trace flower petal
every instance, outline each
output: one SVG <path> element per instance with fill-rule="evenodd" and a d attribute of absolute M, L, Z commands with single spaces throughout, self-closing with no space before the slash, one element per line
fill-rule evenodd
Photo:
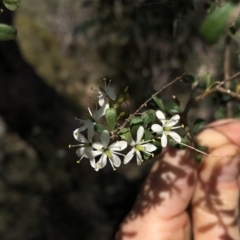
<path fill-rule="evenodd" d="M 158 124 L 153 124 L 151 127 L 152 131 L 157 133 L 158 134 L 162 134 L 163 130 L 163 127 Z"/>
<path fill-rule="evenodd" d="M 96 168 L 100 169 L 106 166 L 107 160 L 107 155 L 106 154 L 102 154 L 101 158 L 99 160 L 96 164 Z"/>
<path fill-rule="evenodd" d="M 123 140 L 122 141 L 116 142 L 110 145 L 108 148 L 111 152 L 114 151 L 120 151 L 124 150 L 127 146 L 127 142 Z"/>
<path fill-rule="evenodd" d="M 125 165 L 126 164 L 133 158 L 135 150 L 134 152 L 134 148 L 132 148 L 127 154 L 124 159 L 123 161 Z"/>
<path fill-rule="evenodd" d="M 94 158 L 92 159 L 90 159 L 90 164 L 94 169 L 96 167 L 96 163 Z"/>
<path fill-rule="evenodd" d="M 78 141 L 82 143 L 86 143 L 89 141 L 84 137 L 85 136 L 81 134 L 77 128 L 73 133 L 74 138 Z"/>
<path fill-rule="evenodd" d="M 143 137 L 144 131 L 144 130 L 143 126 L 140 126 L 137 131 L 137 135 L 136 144 L 140 144 Z"/>
<path fill-rule="evenodd" d="M 113 89 L 109 87 L 105 89 L 107 95 L 110 99 L 115 100 L 116 99 L 116 95 L 113 90 Z"/>
<path fill-rule="evenodd" d="M 103 147 L 105 150 L 108 146 L 110 139 L 110 135 L 108 131 L 106 130 L 105 130 L 101 133 L 100 138 L 103 145 Z"/>
<path fill-rule="evenodd" d="M 112 158 L 110 159 L 109 159 L 115 167 L 119 167 L 121 165 L 121 161 L 119 157 L 115 154 L 112 154 Z"/>
<path fill-rule="evenodd" d="M 91 153 L 92 158 L 94 158 L 98 156 L 103 154 L 103 151 L 94 151 L 94 149 Z"/>
<path fill-rule="evenodd" d="M 92 122 L 89 124 L 88 131 L 88 139 L 89 141 L 87 142 L 92 142 L 92 138 L 93 138 L 95 132 L 94 131 L 94 124 Z"/>
<path fill-rule="evenodd" d="M 87 120 L 85 121 L 83 126 L 75 130 L 75 131 L 80 132 L 84 131 L 85 130 L 90 126 L 88 125 L 92 122 L 89 120 Z"/>
<path fill-rule="evenodd" d="M 105 102 L 105 98 L 104 95 L 101 94 L 99 97 L 98 104 L 99 102 L 100 107 L 104 106 Z"/>
<path fill-rule="evenodd" d="M 80 157 L 84 155 L 85 149 L 84 147 L 80 147 L 82 148 L 78 148 L 76 151 L 77 156 Z"/>
<path fill-rule="evenodd" d="M 167 136 L 164 131 L 161 138 L 161 143 L 162 147 L 166 147 L 167 145 Z"/>
<path fill-rule="evenodd" d="M 167 127 L 171 127 L 175 125 L 176 125 L 180 118 L 180 117 L 177 113 L 175 116 L 174 114 L 168 122 L 167 122 L 165 126 Z"/>
<path fill-rule="evenodd" d="M 131 139 L 128 141 L 128 145 L 132 146 L 133 148 L 136 144 L 136 142 L 132 139 Z"/>
<path fill-rule="evenodd" d="M 142 161 L 142 157 L 140 152 L 139 152 L 137 149 L 136 154 L 137 165 L 141 165 Z"/>
<path fill-rule="evenodd" d="M 156 150 L 158 148 L 156 146 L 150 143 L 146 143 L 148 144 L 142 144 L 142 145 L 145 149 L 146 152 L 152 152 Z"/>
<path fill-rule="evenodd" d="M 93 152 L 95 152 L 91 146 L 87 147 L 85 147 L 84 156 L 85 157 L 90 159 L 94 158 L 96 154 L 94 155 L 93 156 Z M 99 152 L 98 150 L 97 152 Z M 100 155 L 99 153 L 98 155 Z"/>
<path fill-rule="evenodd" d="M 95 149 L 99 150 L 103 148 L 103 144 L 99 142 L 96 142 L 92 144 L 92 147 Z"/>
<path fill-rule="evenodd" d="M 109 108 L 109 104 L 105 104 L 104 102 L 104 104 L 99 110 L 95 112 L 94 117 L 95 121 L 97 122 L 101 117 L 105 115 L 106 108 L 107 110 Z"/>
<path fill-rule="evenodd" d="M 90 116 L 94 117 L 93 116 L 93 115 L 89 107 L 88 108 L 88 109 Z"/>
<path fill-rule="evenodd" d="M 166 120 L 165 116 L 163 112 L 159 110 L 157 110 L 156 113 L 157 118 L 161 121 L 163 126 L 165 125 L 166 121 Z"/>
<path fill-rule="evenodd" d="M 169 131 L 168 134 L 169 135 L 173 138 L 176 142 L 181 143 L 181 139 L 180 135 L 175 132 L 171 131 Z"/>

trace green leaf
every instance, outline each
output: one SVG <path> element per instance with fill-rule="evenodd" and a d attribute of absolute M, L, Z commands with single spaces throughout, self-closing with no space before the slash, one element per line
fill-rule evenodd
<path fill-rule="evenodd" d="M 107 130 L 106 127 L 100 124 L 95 124 L 94 127 L 94 131 L 100 134 L 103 132 L 101 131 Z"/>
<path fill-rule="evenodd" d="M 203 119 L 197 119 L 194 124 L 193 131 L 194 134 L 198 133 L 206 124 L 206 121 Z"/>
<path fill-rule="evenodd" d="M 143 113 L 142 118 L 144 125 L 146 126 L 151 123 L 155 122 L 156 118 L 156 112 L 154 110 L 150 109 Z"/>
<path fill-rule="evenodd" d="M 144 152 L 142 152 L 142 155 L 144 160 L 148 160 L 148 159 L 152 158 L 152 155 L 150 155 Z"/>
<path fill-rule="evenodd" d="M 117 116 L 117 112 L 115 108 L 110 108 L 106 109 L 105 113 L 105 117 L 109 127 L 110 132 L 111 131 L 115 129 L 116 122 Z"/>
<path fill-rule="evenodd" d="M 126 115 L 126 113 L 124 112 L 122 112 L 118 115 L 117 120 L 120 119 Z"/>
<path fill-rule="evenodd" d="M 213 13 L 206 17 L 200 28 L 200 34 L 206 42 L 212 44 L 216 42 L 224 32 L 226 28 L 228 21 L 236 7 L 235 5 L 229 2 L 216 9 Z"/>
<path fill-rule="evenodd" d="M 134 126 L 132 125 L 140 124 L 140 126 L 143 122 L 142 118 L 138 116 L 136 117 L 132 117 L 130 121 L 130 127 Z"/>
<path fill-rule="evenodd" d="M 145 141 L 153 139 L 153 137 L 152 133 L 148 130 L 144 130 L 144 139 Z"/>
<path fill-rule="evenodd" d="M 19 8 L 20 4 L 20 0 L 3 0 L 3 3 L 8 10 L 13 11 L 17 10 Z"/>
<path fill-rule="evenodd" d="M 138 117 L 133 117 L 130 121 L 130 123 L 131 133 L 135 136 L 139 127 L 143 125 L 143 121 L 141 117 L 137 116 Z"/>
<path fill-rule="evenodd" d="M 0 40 L 3 41 L 11 40 L 15 38 L 16 36 L 17 30 L 11 26 L 6 24 L 0 24 Z"/>
<path fill-rule="evenodd" d="M 206 89 L 208 89 L 210 85 L 211 81 L 211 76 L 208 71 L 205 76 L 206 84 Z"/>
<path fill-rule="evenodd" d="M 126 128 L 123 128 L 118 131 L 118 135 L 119 135 L 121 139 L 126 140 L 128 142 L 130 142 L 132 140 L 132 136 L 130 130 Z"/>
<path fill-rule="evenodd" d="M 194 82 L 195 81 L 195 77 L 193 75 L 189 74 L 186 74 L 182 76 L 181 81 L 184 83 L 190 84 Z"/>
<path fill-rule="evenodd" d="M 156 96 L 154 96 L 153 99 L 157 105 L 160 109 L 160 110 L 164 111 L 165 109 L 162 99 Z"/>
<path fill-rule="evenodd" d="M 165 107 L 165 111 L 171 114 L 177 114 L 182 112 L 182 110 L 175 102 L 171 102 Z"/>

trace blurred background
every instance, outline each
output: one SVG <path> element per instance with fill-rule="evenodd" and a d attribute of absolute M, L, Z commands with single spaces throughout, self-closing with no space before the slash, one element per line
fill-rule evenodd
<path fill-rule="evenodd" d="M 130 99 L 128 106 L 129 111 L 134 110 L 150 96 L 152 92 L 185 72 L 200 76 L 208 71 L 217 79 L 224 80 L 223 64 L 224 38 L 213 46 L 209 46 L 202 41 L 198 33 L 199 27 L 205 15 L 204 4 L 208 1 L 171 1 L 167 0 L 151 1 L 140 0 L 136 1 L 120 0 L 21 0 L 21 7 L 11 15 L 7 10 L 0 17 L 1 21 L 13 24 L 19 32 L 16 41 L 0 42 L 0 227 L 0 240 L 76 240 L 109 240 L 113 238 L 119 224 L 131 207 L 154 159 L 148 160 L 138 168 L 134 160 L 113 172 L 110 164 L 99 172 L 95 172 L 85 158 L 80 164 L 76 164 L 77 157 L 74 149 L 68 149 L 68 145 L 75 143 L 72 133 L 79 125 L 73 118 L 83 118 L 88 105 L 95 108 L 96 96 L 91 87 L 97 89 L 99 85 L 103 86 L 103 78 L 113 79 L 111 86 L 118 92 L 129 85 Z M 179 98 L 183 108 L 190 91 L 190 87 L 180 82 L 163 92 L 162 97 L 167 102 L 173 94 Z M 211 122 L 213 109 L 208 107 L 208 103 L 202 102 L 200 106 L 196 105 L 190 113 L 190 120 L 197 115 Z M 233 42 L 231 50 L 232 72 L 239 68 L 237 44 Z"/>

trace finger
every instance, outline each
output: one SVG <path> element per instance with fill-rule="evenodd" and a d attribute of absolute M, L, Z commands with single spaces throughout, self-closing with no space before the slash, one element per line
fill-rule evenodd
<path fill-rule="evenodd" d="M 145 239 L 152 240 L 176 240 L 176 235 L 178 240 L 185 240 L 189 239 L 190 227 L 189 218 L 185 210 L 192 196 L 194 188 L 196 176 L 196 168 L 194 162 L 189 157 L 187 151 L 178 151 L 172 148 L 165 151 L 156 161 L 143 187 L 131 212 L 126 218 L 121 226 L 116 238 L 118 240 L 147 240 Z"/>
<path fill-rule="evenodd" d="M 198 173 L 198 179 L 192 202 L 193 229 L 195 240 L 218 239 L 236 239 L 236 240 L 240 239 L 238 224 L 238 215 L 239 187 L 238 183 L 240 159 L 239 147 L 235 145 L 240 143 L 239 138 L 235 133 L 235 131 L 240 129 L 240 124 L 235 122 L 229 124 L 228 132 L 225 132 L 227 125 L 223 127 L 217 126 L 217 132 L 215 127 L 210 130 L 212 135 L 206 135 L 205 130 L 200 137 L 204 144 L 206 141 L 212 150 L 211 155 L 217 156 L 215 157 L 207 156 L 200 166 Z M 207 131 L 209 134 L 209 128 Z M 207 139 L 213 139 L 210 141 Z"/>
<path fill-rule="evenodd" d="M 208 147 L 210 151 L 219 147 L 230 143 L 235 144 L 235 145 L 240 147 L 240 136 L 239 132 L 240 128 L 240 121 L 235 119 L 226 119 L 222 120 L 219 120 L 211 124 L 207 125 L 199 135 L 197 138 L 199 145 L 203 145 Z"/>

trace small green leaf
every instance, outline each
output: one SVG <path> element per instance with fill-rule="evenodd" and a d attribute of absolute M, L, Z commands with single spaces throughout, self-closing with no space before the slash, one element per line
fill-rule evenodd
<path fill-rule="evenodd" d="M 105 113 L 105 117 L 109 127 L 110 132 L 111 131 L 115 129 L 116 122 L 117 116 L 117 112 L 115 108 L 110 108 L 106 109 Z"/>
<path fill-rule="evenodd" d="M 166 112 L 168 112 L 170 114 L 177 114 L 182 112 L 182 109 L 174 102 L 170 102 L 170 104 L 169 102 L 165 108 Z"/>
<path fill-rule="evenodd" d="M 195 77 L 193 75 L 189 74 L 186 74 L 182 76 L 181 81 L 184 83 L 190 84 L 194 82 L 195 81 Z"/>
<path fill-rule="evenodd" d="M 153 99 L 157 105 L 160 109 L 160 110 L 164 111 L 165 109 L 162 99 L 156 96 L 154 96 Z"/>
<path fill-rule="evenodd" d="M 130 130 L 126 128 L 123 128 L 118 131 L 118 135 L 119 135 L 121 139 L 126 140 L 128 142 L 130 142 L 132 140 L 132 136 Z"/>
<path fill-rule="evenodd" d="M 153 137 L 152 133 L 148 130 L 145 129 L 144 132 L 144 139 L 145 141 L 153 139 Z"/>
<path fill-rule="evenodd" d="M 3 0 L 3 3 L 8 10 L 13 11 L 17 10 L 19 8 L 20 4 L 20 0 Z"/>
<path fill-rule="evenodd" d="M 154 110 L 150 109 L 143 113 L 142 118 L 144 125 L 146 126 L 151 123 L 155 122 L 156 118 L 156 112 Z"/>
<path fill-rule="evenodd" d="M 124 112 L 122 112 L 118 115 L 117 120 L 118 120 L 125 116 L 127 114 Z"/>
<path fill-rule="evenodd" d="M 103 132 L 101 131 L 107 130 L 106 127 L 100 124 L 95 124 L 94 127 L 94 131 L 100 134 Z"/>
<path fill-rule="evenodd" d="M 11 40 L 15 38 L 16 36 L 17 31 L 16 29 L 9 25 L 4 24 L 0 24 L 0 40 L 3 41 Z"/>
<path fill-rule="evenodd" d="M 123 93 L 127 93 L 128 91 L 129 86 L 128 88 L 128 86 L 124 88 Z"/>
<path fill-rule="evenodd" d="M 211 76 L 208 71 L 205 76 L 206 84 L 206 89 L 208 89 L 210 85 L 211 81 Z"/>
<path fill-rule="evenodd" d="M 133 135 L 135 136 L 139 127 L 143 125 L 143 121 L 141 117 L 137 116 L 138 117 L 133 117 L 130 121 L 130 126 L 132 135 Z"/>
<path fill-rule="evenodd" d="M 221 6 L 208 16 L 205 19 L 200 28 L 200 33 L 204 40 L 209 43 L 212 44 L 216 42 L 224 32 L 228 23 L 229 19 L 236 8 L 237 7 L 233 4 L 229 2 L 227 2 L 227 3 Z"/>
<path fill-rule="evenodd" d="M 152 155 L 150 155 L 144 152 L 142 152 L 142 155 L 144 160 L 149 160 L 147 159 L 152 158 Z"/>
<path fill-rule="evenodd" d="M 136 117 L 132 117 L 130 121 L 130 127 L 134 125 L 139 124 L 141 125 L 143 122 L 142 118 L 138 116 Z"/>
<path fill-rule="evenodd" d="M 206 121 L 203 119 L 197 119 L 194 124 L 193 131 L 194 134 L 198 133 L 206 124 Z"/>
<path fill-rule="evenodd" d="M 159 148 L 160 146 L 161 148 L 161 141 L 158 140 L 154 140 L 153 142 L 153 146 L 154 145 Z"/>
<path fill-rule="evenodd" d="M 104 87 L 103 89 L 100 85 L 99 87 L 99 91 L 104 94 L 106 94 L 105 89 L 104 91 Z"/>

